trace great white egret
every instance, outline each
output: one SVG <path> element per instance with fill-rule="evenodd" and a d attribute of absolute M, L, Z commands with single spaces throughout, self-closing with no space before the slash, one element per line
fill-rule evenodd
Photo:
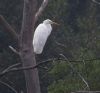
<path fill-rule="evenodd" d="M 34 53 L 39 54 L 41 54 L 43 50 L 45 44 L 47 40 L 47 39 L 49 36 L 52 30 L 52 28 L 51 24 L 53 24 L 60 25 L 54 22 L 49 19 L 47 19 L 42 22 L 44 23 L 39 24 L 34 33 L 33 41 Z"/>

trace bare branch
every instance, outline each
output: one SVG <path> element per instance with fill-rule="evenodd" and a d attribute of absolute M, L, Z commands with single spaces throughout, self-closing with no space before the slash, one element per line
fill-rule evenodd
<path fill-rule="evenodd" d="M 0 73 L 0 76 L 2 76 L 8 73 L 9 72 L 17 71 L 22 70 L 26 70 L 33 69 L 39 66 L 41 68 L 42 68 L 44 67 L 41 67 L 41 65 L 52 61 L 62 60 L 66 61 L 65 57 L 64 59 L 52 58 L 41 62 L 38 62 L 40 63 L 35 66 L 33 66 L 22 68 L 23 67 L 17 68 L 14 67 L 21 65 L 21 63 L 19 63 L 12 65 L 8 67 Z M 69 62 L 78 62 L 89 61 L 100 60 L 98 57 L 98 59 L 96 58 L 92 59 L 82 60 L 75 61 L 77 60 L 68 60 Z M 59 55 L 62 56 L 62 54 Z M 70 64 L 71 64 L 72 63 L 70 63 Z M 44 69 L 45 69 L 46 68 L 44 68 Z"/>
<path fill-rule="evenodd" d="M 62 54 L 59 55 L 61 56 L 66 60 L 73 71 L 80 77 L 87 87 L 87 89 L 91 90 L 90 89 L 90 88 L 88 84 L 88 83 L 80 73 L 74 68 L 72 64 L 67 58 L 68 57 L 66 57 Z"/>
<path fill-rule="evenodd" d="M 92 58 L 94 59 L 90 59 L 82 60 L 68 60 L 71 62 L 79 62 L 90 61 L 90 62 L 93 61 L 100 60 L 100 58 Z M 63 60 L 63 59 L 62 58 L 62 60 Z"/>
<path fill-rule="evenodd" d="M 69 60 L 69 62 L 78 62 L 76 63 L 83 62 L 87 62 L 96 61 L 100 60 L 100 58 L 94 58 L 90 59 L 87 59 L 83 60 L 85 59 L 81 60 Z M 60 60 L 66 60 L 61 58 L 60 58 Z"/>
<path fill-rule="evenodd" d="M 48 0 L 43 0 L 43 1 L 40 7 L 35 16 L 35 23 L 40 15 L 41 15 L 48 3 Z"/>
<path fill-rule="evenodd" d="M 66 48 L 67 48 L 67 46 L 63 44 L 56 41 L 55 43 L 60 46 Z"/>
<path fill-rule="evenodd" d="M 37 65 L 33 66 L 27 67 L 22 68 L 24 67 L 17 68 L 15 67 L 21 65 L 21 63 L 19 63 L 12 65 L 8 67 L 0 73 L 0 77 L 4 76 L 5 75 L 10 72 L 17 71 L 26 70 L 33 69 L 38 67 L 48 70 L 45 68 L 41 67 L 41 65 L 52 61 L 62 60 L 66 61 L 66 59 L 65 58 L 61 59 L 60 57 L 60 59 L 56 58 L 50 58 L 52 59 L 45 60 L 41 62 L 40 61 Z M 78 62 L 89 61 L 100 60 L 100 59 L 95 58 L 93 59 L 81 60 L 75 61 L 77 60 L 68 60 L 67 58 L 68 62 L 70 62 L 70 65 L 72 65 L 71 62 Z M 64 55 L 62 56 L 62 54 L 59 55 L 61 56 L 64 57 Z M 82 78 L 81 74 L 80 77 Z M 86 81 L 84 80 L 83 78 L 84 82 Z"/>
<path fill-rule="evenodd" d="M 36 64 L 35 56 L 32 43 L 33 39 L 34 28 L 35 24 L 35 16 L 37 9 L 36 11 L 37 4 L 37 0 L 24 0 L 23 16 L 21 31 L 20 36 L 19 42 L 20 46 L 20 56 L 23 68 L 24 67 L 33 66 L 37 65 Z M 26 69 L 24 72 L 26 84 L 27 93 L 41 93 L 40 89 L 39 78 L 38 73 L 38 69 L 33 70 L 33 69 L 29 70 L 26 71 Z"/>
<path fill-rule="evenodd" d="M 4 70 L 3 69 L 2 73 L 6 73 L 7 72 L 11 69 L 17 66 L 21 65 L 21 63 L 17 63 L 17 64 L 12 65 L 8 67 Z"/>
<path fill-rule="evenodd" d="M 22 26 L 20 36 L 19 43 L 20 41 L 20 56 L 22 63 L 23 69 L 19 68 L 20 70 L 25 70 L 25 71 L 24 71 L 26 83 L 27 93 L 41 93 L 40 89 L 39 78 L 38 73 L 38 69 L 32 70 L 37 67 L 39 66 L 36 65 L 36 61 L 34 51 L 33 46 L 32 44 L 34 31 L 35 23 L 40 15 L 44 9 L 46 7 L 47 3 L 48 0 L 44 0 L 41 6 L 38 11 L 36 10 L 37 4 L 37 0 L 24 0 L 23 16 Z M 29 69 L 24 67 L 28 67 L 29 66 L 36 66 L 34 67 L 30 67 L 30 69 L 32 69 L 27 71 L 24 69 Z M 17 71 L 16 69 L 15 71 Z"/>
<path fill-rule="evenodd" d="M 1 23 L 4 28 L 5 28 L 5 32 L 9 33 L 9 35 L 11 35 L 14 40 L 17 41 L 18 41 L 18 36 L 16 32 L 11 26 L 5 19 L 1 14 L 0 17 L 0 25 Z"/>
<path fill-rule="evenodd" d="M 14 92 L 17 93 L 17 92 L 13 87 L 2 81 L 0 81 L 0 83 L 6 86 Z"/>
<path fill-rule="evenodd" d="M 1 77 L 10 72 L 20 71 L 23 70 L 27 70 L 34 69 L 42 65 L 43 64 L 50 62 L 53 60 L 56 60 L 54 59 L 50 59 L 43 61 L 34 66 L 24 67 L 15 68 L 15 66 L 17 66 L 21 64 L 19 63 L 15 64 L 11 66 L 10 66 L 0 73 L 0 77 Z"/>
<path fill-rule="evenodd" d="M 15 53 L 19 55 L 20 53 L 15 49 L 11 46 L 8 47 Z"/>
<path fill-rule="evenodd" d="M 96 1 L 97 0 L 92 0 L 94 3 L 99 4 L 100 4 L 100 2 Z"/>

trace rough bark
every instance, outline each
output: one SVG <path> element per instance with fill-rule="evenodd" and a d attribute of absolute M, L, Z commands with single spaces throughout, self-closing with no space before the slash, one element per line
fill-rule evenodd
<path fill-rule="evenodd" d="M 20 56 L 22 61 L 23 67 L 31 66 L 35 66 L 36 64 L 35 56 L 33 50 L 32 42 L 33 38 L 34 27 L 35 21 L 36 8 L 37 4 L 37 0 L 24 0 L 24 5 L 23 16 L 22 27 L 20 37 Z M 40 93 L 40 87 L 38 73 L 37 67 L 36 69 L 32 70 L 33 69 L 25 71 L 24 70 L 26 82 L 27 92 L 28 93 Z"/>
<path fill-rule="evenodd" d="M 9 35 L 13 38 L 14 41 L 18 42 L 18 48 L 19 48 L 20 45 L 20 50 L 18 49 L 18 53 L 16 54 L 19 54 L 22 61 L 23 68 L 32 67 L 36 66 L 35 53 L 34 55 L 32 42 L 33 38 L 34 28 L 35 23 L 38 19 L 38 18 L 42 13 L 46 6 L 47 6 L 48 0 L 43 0 L 43 1 L 40 7 L 36 13 L 37 0 L 24 0 L 23 18 L 22 23 L 22 27 L 21 32 L 19 37 L 18 35 L 10 25 L 4 18 L 4 17 L 0 15 L 0 24 L 2 24 L 2 25 L 5 29 L 6 32 L 10 34 Z M 24 71 L 25 75 L 26 83 L 27 93 L 40 93 L 40 87 L 39 80 L 38 71 L 36 67 L 33 71 L 33 69 L 27 70 Z M 12 47 L 11 48 L 12 50 Z"/>

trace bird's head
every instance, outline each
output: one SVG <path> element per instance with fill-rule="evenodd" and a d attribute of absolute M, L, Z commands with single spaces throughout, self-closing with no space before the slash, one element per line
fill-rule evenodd
<path fill-rule="evenodd" d="M 47 19 L 42 22 L 45 24 L 50 24 L 53 25 L 51 24 L 60 25 L 58 23 L 51 21 L 53 20 Z"/>

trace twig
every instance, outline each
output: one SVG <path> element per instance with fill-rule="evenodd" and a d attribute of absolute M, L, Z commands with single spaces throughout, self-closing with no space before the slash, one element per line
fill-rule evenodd
<path fill-rule="evenodd" d="M 78 62 L 89 61 L 93 61 L 100 60 L 100 58 L 94 58 L 92 59 L 81 60 L 68 60 L 71 62 Z"/>
<path fill-rule="evenodd" d="M 62 60 L 66 61 L 65 57 L 64 59 L 59 58 L 61 59 L 56 58 L 52 58 L 47 60 L 46 60 L 39 63 L 35 66 L 27 67 L 23 68 L 19 67 L 21 68 L 14 68 L 17 66 L 21 65 L 21 63 L 19 63 L 12 65 L 8 67 L 0 73 L 0 77 L 8 73 L 9 72 L 11 72 L 19 70 L 24 70 L 33 69 L 47 62 L 47 63 L 55 60 Z M 75 61 L 77 60 L 67 60 L 70 62 L 78 62 L 89 61 L 100 60 L 100 58 L 96 58 L 92 59 L 82 60 Z M 41 67 L 40 66 L 40 68 L 41 68 Z M 45 68 L 44 67 L 44 69 L 45 69 Z"/>
<path fill-rule="evenodd" d="M 33 69 L 39 66 L 41 69 L 40 65 L 50 62 L 56 60 L 62 60 L 66 61 L 65 57 L 64 59 L 53 58 L 46 60 L 39 63 L 35 66 L 26 67 L 22 68 L 23 67 L 17 68 L 15 67 L 21 65 L 21 63 L 19 63 L 12 65 L 8 67 L 0 73 L 0 77 L 1 77 L 10 72 L 16 71 L 25 70 Z M 76 62 L 90 61 L 99 60 L 99 57 L 98 59 L 96 58 L 92 59 L 82 60 L 75 61 L 77 60 L 68 60 L 67 58 L 68 62 Z M 71 63 L 69 64 L 73 65 Z M 62 56 L 61 54 L 60 56 Z M 44 69 L 45 69 L 45 68 L 44 67 Z"/>
<path fill-rule="evenodd" d="M 14 92 L 17 93 L 17 91 L 11 86 L 4 82 L 0 81 L 0 83 L 1 83 L 6 86 Z"/>
<path fill-rule="evenodd" d="M 48 68 L 47 67 L 39 66 L 39 68 L 46 70 L 48 70 Z"/>
<path fill-rule="evenodd" d="M 0 77 L 8 73 L 9 72 L 17 71 L 22 70 L 26 70 L 33 69 L 47 62 L 47 63 L 55 60 L 62 60 L 66 61 L 65 57 L 64 59 L 52 58 L 47 60 L 46 60 L 39 63 L 35 66 L 28 67 L 22 68 L 23 67 L 17 68 L 14 67 L 21 65 L 20 64 L 22 63 L 19 63 L 12 65 L 8 67 L 0 73 Z M 89 61 L 100 60 L 100 58 L 96 58 L 92 59 L 82 60 L 75 61 L 77 60 L 68 60 L 68 62 L 77 62 Z M 71 64 L 72 63 L 70 63 L 70 64 Z M 41 68 L 41 67 L 40 66 L 40 68 Z M 45 68 L 44 67 L 44 69 L 45 69 Z"/>
<path fill-rule="evenodd" d="M 73 66 L 69 60 L 62 54 L 59 55 L 61 56 L 67 61 L 71 68 L 82 80 L 90 91 L 90 88 L 87 81 L 86 81 L 82 75 L 78 72 L 77 71 Z"/>
<path fill-rule="evenodd" d="M 12 85 L 13 87 L 15 85 L 13 81 L 9 80 L 9 77 L 5 76 L 4 75 L 3 79 L 0 80 L 4 80 L 8 82 L 7 83 Z"/>
<path fill-rule="evenodd" d="M 80 62 L 87 61 L 91 61 L 100 60 L 100 58 L 94 58 L 92 59 L 80 60 L 68 60 L 71 62 Z M 56 44 L 62 47 L 66 48 L 67 46 L 63 44 L 56 41 L 55 42 Z M 62 60 L 64 60 L 63 58 Z"/>
<path fill-rule="evenodd" d="M 55 43 L 60 46 L 65 47 L 63 48 L 67 48 L 67 46 L 56 41 Z"/>
<path fill-rule="evenodd" d="M 97 0 L 92 0 L 94 3 L 99 4 L 100 4 L 100 2 L 96 1 Z"/>
<path fill-rule="evenodd" d="M 4 70 L 3 69 L 2 73 L 5 73 L 9 70 L 17 66 L 21 65 L 21 63 L 17 63 L 17 64 L 12 65 L 8 67 Z"/>
<path fill-rule="evenodd" d="M 49 59 L 47 60 L 42 62 L 37 64 L 38 65 L 33 66 L 25 67 L 13 68 L 16 66 L 20 65 L 20 63 L 13 65 L 7 68 L 3 71 L 0 73 L 0 77 L 1 77 L 10 72 L 18 71 L 25 70 L 35 69 L 36 68 L 43 64 L 50 62 L 55 59 Z"/>
<path fill-rule="evenodd" d="M 11 46 L 8 47 L 15 53 L 19 55 L 20 53 L 15 49 Z"/>
<path fill-rule="evenodd" d="M 40 15 L 41 15 L 48 3 L 48 0 L 43 0 L 43 2 L 42 3 L 35 16 L 35 23 Z"/>
<path fill-rule="evenodd" d="M 5 19 L 1 14 L 0 16 L 0 25 L 1 23 L 3 27 L 4 25 L 5 30 L 4 31 L 8 33 L 10 34 L 8 35 L 11 35 L 15 41 L 18 41 L 18 34 L 16 32 L 11 26 Z"/>

